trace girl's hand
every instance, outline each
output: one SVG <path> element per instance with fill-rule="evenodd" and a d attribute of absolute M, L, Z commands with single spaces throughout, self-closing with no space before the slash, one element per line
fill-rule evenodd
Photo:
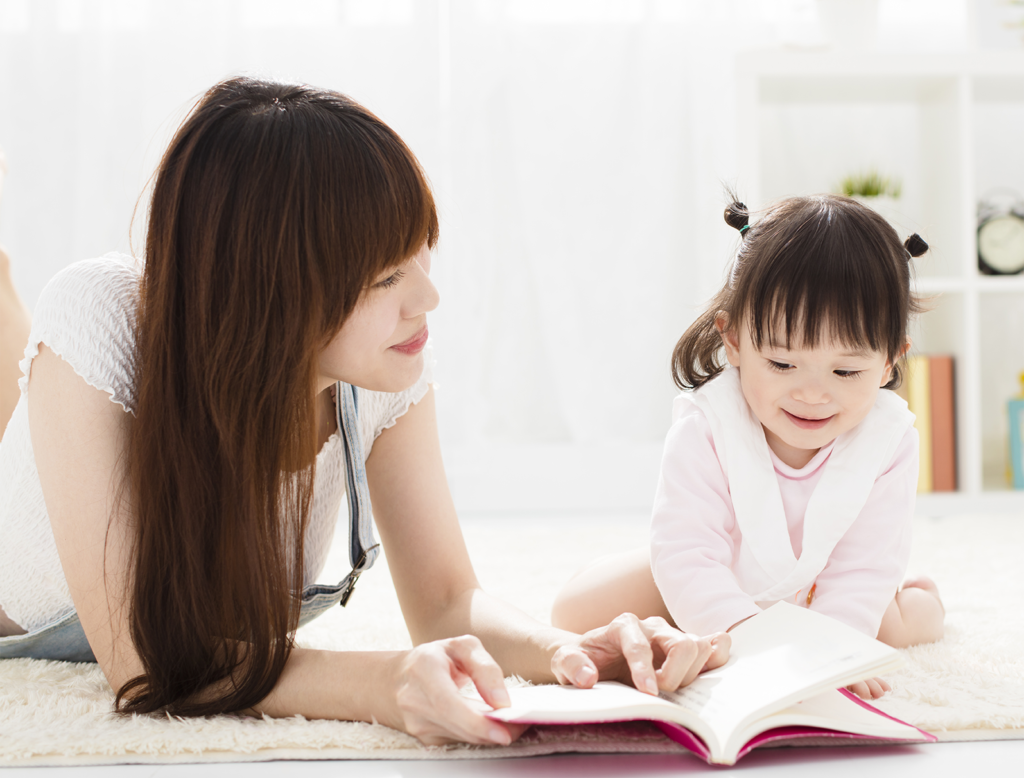
<path fill-rule="evenodd" d="M 493 745 L 507 745 L 520 736 L 527 727 L 498 723 L 485 718 L 480 707 L 458 692 L 468 681 L 472 681 L 483 699 L 493 708 L 507 707 L 510 703 L 501 669 L 485 650 L 479 640 L 472 636 L 462 636 L 423 644 L 396 657 L 391 670 L 392 692 L 382 724 L 409 733 L 426 745 L 440 745 L 457 742 Z"/>
<path fill-rule="evenodd" d="M 655 695 L 661 690 L 673 691 L 692 682 L 700 672 L 718 667 L 727 661 L 731 644 L 731 637 L 724 632 L 701 638 L 684 633 L 670 626 L 663 618 L 653 617 L 642 620 L 631 614 L 622 614 L 605 627 L 586 632 L 578 641 L 559 647 L 552 659 L 552 670 L 560 683 L 589 689 L 599 680 L 616 680 L 634 685 L 637 689 Z"/>
<path fill-rule="evenodd" d="M 891 686 L 883 679 L 879 677 L 875 677 L 851 685 L 847 687 L 849 691 L 866 700 L 878 699 L 891 690 Z"/>

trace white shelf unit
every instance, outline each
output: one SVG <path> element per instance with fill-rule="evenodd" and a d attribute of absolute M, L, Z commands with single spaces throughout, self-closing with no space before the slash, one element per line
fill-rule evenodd
<path fill-rule="evenodd" d="M 922 495 L 923 511 L 936 514 L 982 509 L 1024 513 L 1024 492 L 1011 491 L 1006 479 L 1007 443 L 1006 400 L 1018 391 L 1018 374 L 1024 370 L 1024 276 L 992 277 L 978 273 L 975 241 L 978 198 L 998 185 L 1024 193 L 1024 52 L 960 52 L 937 54 L 775 51 L 744 52 L 737 61 L 738 113 L 738 192 L 753 208 L 785 195 L 834 191 L 842 176 L 874 168 L 903 180 L 903 194 L 891 219 L 903 235 L 917 230 L 932 249 L 915 263 L 917 292 L 932 297 L 932 309 L 915 323 L 912 335 L 917 353 L 953 353 L 956 366 L 958 493 Z"/>

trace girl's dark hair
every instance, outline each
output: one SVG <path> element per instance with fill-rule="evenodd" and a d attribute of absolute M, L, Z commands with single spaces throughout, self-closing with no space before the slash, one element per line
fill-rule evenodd
<path fill-rule="evenodd" d="M 915 233 L 903 244 L 888 222 L 869 208 L 845 196 L 825 195 L 786 198 L 768 209 L 756 224 L 750 225 L 748 207 L 734 199 L 725 210 L 725 221 L 741 233 L 742 241 L 725 286 L 677 342 L 672 361 L 674 382 L 681 389 L 697 389 L 724 369 L 721 338 L 715 319 L 724 313 L 731 328 L 746 320 L 754 346 L 760 349 L 764 343 L 779 343 L 788 347 L 793 340 L 811 348 L 825 339 L 885 353 L 893 365 L 892 376 L 885 389 L 899 386 L 910 315 L 923 311 L 921 301 L 910 291 L 911 259 L 925 253 L 928 245 Z"/>
<path fill-rule="evenodd" d="M 129 714 L 163 710 L 176 715 L 207 715 L 250 708 L 268 695 L 283 670 L 297 625 L 303 576 L 303 541 L 312 499 L 317 432 L 316 385 L 319 353 L 353 312 L 362 291 L 383 273 L 438 239 L 438 221 L 429 185 L 415 157 L 398 136 L 373 114 L 343 95 L 306 86 L 235 77 L 208 90 L 181 125 L 159 164 L 150 205 L 134 358 L 136 405 L 125 452 L 126 495 L 134 521 L 134 554 L 127 594 L 130 632 L 144 671 L 117 691 L 117 708 Z"/>

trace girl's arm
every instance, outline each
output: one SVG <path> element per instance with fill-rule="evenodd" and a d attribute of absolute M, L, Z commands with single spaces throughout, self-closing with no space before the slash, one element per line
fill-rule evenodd
<path fill-rule="evenodd" d="M 640 622 L 634 617 L 621 617 L 605 628 L 580 636 L 545 626 L 481 590 L 470 562 L 445 477 L 438 440 L 432 390 L 376 440 L 366 465 L 375 517 L 410 634 L 416 644 L 462 634 L 476 635 L 506 674 L 515 673 L 537 682 L 569 682 L 588 687 L 600 678 L 620 678 L 642 689 L 675 688 L 693 678 L 712 654 L 712 644 L 671 630 L 661 618 Z M 652 665 L 652 645 L 668 657 L 658 673 Z M 724 642 L 712 662 L 723 661 L 728 649 Z"/>

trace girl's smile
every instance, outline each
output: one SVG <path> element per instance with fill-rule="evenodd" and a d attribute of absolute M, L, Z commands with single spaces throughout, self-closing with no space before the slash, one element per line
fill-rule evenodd
<path fill-rule="evenodd" d="M 810 348 L 793 343 L 789 349 L 777 343 L 766 343 L 760 350 L 754 346 L 747 323 L 729 330 L 724 316 L 717 321 L 729 363 L 739 368 L 741 385 L 745 399 L 763 428 L 769 447 L 785 464 L 798 469 L 807 464 L 819 449 L 860 423 L 874 406 L 879 389 L 890 380 L 891 364 L 884 353 L 833 342 L 819 343 Z"/>
<path fill-rule="evenodd" d="M 816 430 L 823 428 L 834 418 L 834 415 L 816 418 L 805 418 L 794 414 L 784 410 L 784 412 L 792 423 L 801 429 Z"/>

